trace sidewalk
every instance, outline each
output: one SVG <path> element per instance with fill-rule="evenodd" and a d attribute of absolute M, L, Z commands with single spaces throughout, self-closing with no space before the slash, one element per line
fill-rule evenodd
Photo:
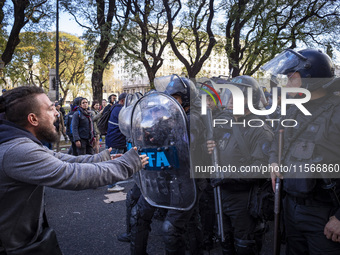
<path fill-rule="evenodd" d="M 61 136 L 60 143 L 60 152 L 61 152 L 67 153 L 68 150 L 71 145 L 71 142 L 68 140 L 67 142 L 65 141 L 63 136 Z M 104 139 L 100 142 L 99 147 L 100 145 L 99 150 L 100 151 L 101 151 L 105 149 L 105 139 Z M 55 145 L 54 144 L 53 149 L 56 153 L 57 151 L 55 147 Z"/>

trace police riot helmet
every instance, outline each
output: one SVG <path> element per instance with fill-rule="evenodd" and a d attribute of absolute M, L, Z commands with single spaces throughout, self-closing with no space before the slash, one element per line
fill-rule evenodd
<path fill-rule="evenodd" d="M 190 79 L 173 74 L 174 75 L 161 77 L 155 79 L 155 86 L 157 91 L 163 92 L 167 94 L 172 96 L 177 95 L 181 97 L 182 103 L 183 104 L 181 104 L 183 108 L 189 106 L 191 102 L 195 102 L 193 101 L 198 97 L 198 93 L 196 88 L 194 84 Z"/>
<path fill-rule="evenodd" d="M 181 97 L 182 103 L 183 104 L 181 104 L 183 108 L 189 106 L 191 101 L 191 96 L 196 97 L 197 97 L 197 91 L 195 86 L 192 81 L 191 81 L 187 78 L 177 76 L 177 78 L 173 79 L 167 86 L 165 92 L 165 93 L 170 95 L 172 96 L 177 95 Z"/>
<path fill-rule="evenodd" d="M 248 108 L 247 104 L 248 92 L 248 88 L 252 88 L 252 103 L 254 108 L 257 109 L 262 109 L 267 102 L 264 93 L 256 79 L 250 76 L 246 75 L 241 75 L 243 76 L 237 76 L 230 80 L 230 82 L 225 82 L 236 86 L 243 92 L 243 93 L 246 99 L 246 108 Z M 229 105 L 231 97 L 231 93 L 228 89 L 224 89 L 221 94 L 222 104 L 227 107 Z"/>
<path fill-rule="evenodd" d="M 254 108 L 259 109 L 261 109 L 266 101 L 264 93 L 257 81 L 257 80 L 250 76 L 246 75 L 241 75 L 243 76 L 238 76 L 232 79 L 231 81 L 237 84 L 239 84 L 238 87 L 241 88 L 247 99 L 248 97 L 248 92 L 247 87 L 251 86 L 252 90 L 252 100 Z"/>
<path fill-rule="evenodd" d="M 226 84 L 229 80 L 230 82 L 230 76 L 223 75 L 219 75 L 218 77 L 215 76 L 211 78 L 212 81 L 217 84 Z"/>
<path fill-rule="evenodd" d="M 197 80 L 196 85 L 199 90 L 199 94 L 203 94 L 214 93 L 215 89 L 215 81 L 214 81 L 210 78 L 202 77 Z"/>
<path fill-rule="evenodd" d="M 324 53 L 320 50 L 312 49 L 305 49 L 297 52 L 290 49 L 288 49 L 283 52 L 270 61 L 264 65 L 261 69 L 268 72 L 275 77 L 279 75 L 279 74 L 286 75 L 290 73 L 298 72 L 300 74 L 302 83 L 301 87 L 310 90 L 308 91 L 313 91 L 319 88 L 328 88 L 332 83 L 335 77 L 334 65 L 331 59 L 328 55 Z"/>
<path fill-rule="evenodd" d="M 203 95 L 205 94 L 211 97 L 213 100 L 216 106 L 218 106 L 219 100 L 220 100 L 219 95 L 221 91 L 219 90 L 221 89 L 217 89 L 216 86 L 215 80 L 213 80 L 214 76 L 213 78 L 209 78 L 203 77 L 204 78 L 199 78 L 196 83 L 196 87 L 198 88 L 199 95 Z"/>

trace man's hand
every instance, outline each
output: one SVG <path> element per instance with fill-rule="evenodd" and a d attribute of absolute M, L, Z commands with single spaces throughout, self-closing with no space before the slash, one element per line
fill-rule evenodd
<path fill-rule="evenodd" d="M 215 141 L 211 140 L 208 140 L 206 144 L 207 144 L 207 149 L 209 154 L 212 154 L 215 147 L 216 146 Z"/>
<path fill-rule="evenodd" d="M 146 156 L 148 155 L 143 154 L 145 155 L 141 155 L 139 156 L 141 160 L 142 164 L 143 167 L 149 163 L 148 161 L 149 157 Z"/>
<path fill-rule="evenodd" d="M 281 179 L 283 179 L 283 177 L 279 171 L 280 168 L 279 167 L 277 163 L 272 163 L 271 166 L 272 167 L 272 171 L 269 173 L 271 174 L 272 186 L 273 191 L 275 192 L 276 180 L 277 176 L 278 177 Z"/>
<path fill-rule="evenodd" d="M 143 167 L 149 163 L 148 161 L 149 157 L 146 156 L 148 155 L 143 154 L 145 155 L 139 155 L 142 165 L 142 167 Z M 137 147 L 133 147 L 134 150 L 137 151 Z"/>
<path fill-rule="evenodd" d="M 77 148 L 81 148 L 81 142 L 79 140 L 75 142 Z"/>
<path fill-rule="evenodd" d="M 329 220 L 324 229 L 324 234 L 326 235 L 327 239 L 332 239 L 332 241 L 340 243 L 340 222 L 335 216 L 331 216 Z"/>

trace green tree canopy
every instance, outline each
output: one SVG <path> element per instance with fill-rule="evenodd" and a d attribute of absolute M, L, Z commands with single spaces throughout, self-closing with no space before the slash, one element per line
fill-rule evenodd
<path fill-rule="evenodd" d="M 49 89 L 49 68 L 55 68 L 56 62 L 54 48 L 55 50 L 55 33 L 47 32 L 24 32 L 20 34 L 20 42 L 15 51 L 12 60 L 6 69 L 6 76 L 10 78 L 13 85 L 33 85 L 43 87 L 47 90 Z M 68 92 L 72 86 L 79 86 L 85 81 L 85 73 L 86 59 L 83 53 L 84 47 L 84 42 L 76 36 L 62 32 L 60 35 L 60 57 L 59 61 L 60 77 L 60 87 L 64 98 L 66 97 Z"/>

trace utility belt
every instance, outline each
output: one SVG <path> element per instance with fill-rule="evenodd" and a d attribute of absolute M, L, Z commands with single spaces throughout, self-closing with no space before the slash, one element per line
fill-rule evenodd
<path fill-rule="evenodd" d="M 318 201 L 314 199 L 310 198 L 302 198 L 293 196 L 289 194 L 286 195 L 297 204 L 300 205 L 315 207 L 334 207 L 333 203 L 331 201 L 329 202 Z"/>

